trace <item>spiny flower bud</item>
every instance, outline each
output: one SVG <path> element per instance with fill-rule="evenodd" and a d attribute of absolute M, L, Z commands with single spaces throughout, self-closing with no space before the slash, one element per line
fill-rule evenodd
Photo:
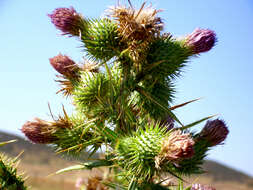
<path fill-rule="evenodd" d="M 191 190 L 217 190 L 215 188 L 210 186 L 199 184 L 193 184 L 191 188 Z"/>
<path fill-rule="evenodd" d="M 52 14 L 48 14 L 48 15 L 51 19 L 51 21 L 55 26 L 55 27 L 63 32 L 63 35 L 68 35 L 79 36 L 82 31 L 85 21 L 80 14 L 79 15 L 73 7 L 69 7 L 71 8 L 58 8 L 54 10 Z"/>
<path fill-rule="evenodd" d="M 71 59 L 68 56 L 60 54 L 54 57 L 49 59 L 50 60 L 50 64 L 53 66 L 56 71 L 65 76 L 69 78 L 76 78 L 77 76 L 77 71 L 80 69 L 76 63 Z"/>
<path fill-rule="evenodd" d="M 211 30 L 207 29 L 203 29 L 197 28 L 191 34 L 186 37 L 186 42 L 185 42 L 187 46 L 189 46 L 192 50 L 194 54 L 197 54 L 208 51 L 214 46 L 217 40 L 215 32 Z"/>
<path fill-rule="evenodd" d="M 169 133 L 171 134 L 163 140 L 161 150 L 159 154 L 155 159 L 157 169 L 158 168 L 160 168 L 161 163 L 164 161 L 168 161 L 177 162 L 181 160 L 186 158 L 190 158 L 194 155 L 194 151 L 193 146 L 195 143 L 191 137 L 190 134 L 181 134 L 183 133 L 179 130 Z"/>
<path fill-rule="evenodd" d="M 200 133 L 199 139 L 205 139 L 209 142 L 211 146 L 214 146 L 222 143 L 226 138 L 229 132 L 229 131 L 226 125 L 223 120 L 215 119 L 217 120 L 207 121 L 207 122 L 204 127 Z"/>
<path fill-rule="evenodd" d="M 48 144 L 52 143 L 57 140 L 55 136 L 51 133 L 50 132 L 50 124 L 47 122 L 38 118 L 35 118 L 34 121 L 28 121 L 23 125 L 21 130 L 25 135 L 28 139 L 34 143 L 43 144 Z"/>

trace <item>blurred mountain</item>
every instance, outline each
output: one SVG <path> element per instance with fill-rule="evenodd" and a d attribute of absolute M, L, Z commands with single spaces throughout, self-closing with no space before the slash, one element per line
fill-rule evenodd
<path fill-rule="evenodd" d="M 81 160 L 87 160 L 87 156 L 86 152 L 82 158 L 71 158 L 64 156 L 57 155 L 53 152 L 53 148 L 48 146 L 43 145 L 33 144 L 27 141 L 20 137 L 10 134 L 4 132 L 0 132 L 0 141 L 6 141 L 15 139 L 19 140 L 17 142 L 9 144 L 0 148 L 0 152 L 3 152 L 8 155 L 13 157 L 17 155 L 24 150 L 24 152 L 21 157 L 21 166 L 22 170 L 25 170 L 28 176 L 31 176 L 32 181 L 29 183 L 36 187 L 35 181 L 39 179 L 41 185 L 41 180 L 45 181 L 44 177 L 58 170 L 63 168 L 77 163 Z M 253 178 L 244 173 L 229 167 L 213 161 L 207 160 L 203 166 L 204 170 L 208 172 L 200 176 L 195 176 L 189 180 L 199 183 L 213 184 L 214 186 L 219 187 L 217 190 L 235 190 L 239 189 L 244 190 L 248 190 L 253 189 Z M 85 177 L 89 176 L 91 174 L 88 170 L 84 172 L 71 173 L 71 177 L 67 174 L 64 176 L 61 175 L 56 177 L 51 177 L 54 179 L 59 179 L 66 182 L 64 187 L 70 186 L 66 181 L 71 181 L 70 183 L 74 184 L 75 179 L 80 176 Z M 43 188 L 36 188 L 39 190 L 48 190 L 48 187 Z M 62 187 L 64 186 L 59 187 L 59 189 L 66 189 Z M 50 186 L 55 182 L 51 181 Z M 57 190 L 56 186 L 53 190 Z M 96 158 L 100 155 L 95 155 Z M 60 183 L 56 180 L 55 183 Z M 60 185 L 62 185 L 61 181 Z"/>

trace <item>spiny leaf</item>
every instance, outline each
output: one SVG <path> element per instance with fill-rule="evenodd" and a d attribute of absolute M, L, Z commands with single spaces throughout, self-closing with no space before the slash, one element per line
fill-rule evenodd
<path fill-rule="evenodd" d="M 118 137 L 117 133 L 116 133 L 112 130 L 105 126 L 100 126 L 102 125 L 98 124 L 96 126 L 100 132 L 104 135 L 110 140 L 114 142 L 116 142 L 116 141 Z"/>
<path fill-rule="evenodd" d="M 137 184 L 136 179 L 135 181 L 135 177 L 134 176 L 131 180 L 131 181 L 128 187 L 128 190 L 136 190 Z"/>
<path fill-rule="evenodd" d="M 0 142 L 0 146 L 4 146 L 4 145 L 18 141 L 19 140 L 14 139 L 16 140 L 4 141 L 6 142 Z"/>
<path fill-rule="evenodd" d="M 209 116 L 194 122 L 180 128 L 178 129 L 184 130 L 192 127 L 202 122 L 212 118 L 218 115 L 211 115 L 213 116 Z"/>
<path fill-rule="evenodd" d="M 202 98 L 196 98 L 198 99 L 191 100 L 184 103 L 173 106 L 168 109 L 173 110 L 184 106 L 190 103 L 200 100 Z"/>
<path fill-rule="evenodd" d="M 182 126 L 183 126 L 183 125 L 173 112 L 171 112 L 171 110 L 169 108 L 165 107 L 158 102 L 148 93 L 140 86 L 138 86 L 137 85 L 136 90 L 146 97 L 159 106 L 167 112 L 171 118 L 172 118 L 176 121 Z"/>
<path fill-rule="evenodd" d="M 55 172 L 55 174 L 60 174 L 66 172 L 77 170 L 87 169 L 86 168 L 84 165 L 74 165 L 69 167 L 56 171 L 58 172 Z"/>
<path fill-rule="evenodd" d="M 113 163 L 114 162 L 110 161 L 104 159 L 100 159 L 102 160 L 97 160 L 81 164 L 77 165 L 75 165 L 59 170 L 56 172 L 54 173 L 56 174 L 60 174 L 66 172 L 77 170 L 81 170 L 85 169 L 92 170 L 90 169 L 104 166 L 109 166 L 113 164 Z"/>

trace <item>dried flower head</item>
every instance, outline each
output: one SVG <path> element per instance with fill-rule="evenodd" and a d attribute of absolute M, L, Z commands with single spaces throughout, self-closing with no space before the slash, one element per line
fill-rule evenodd
<path fill-rule="evenodd" d="M 136 62 L 141 62 L 145 57 L 145 53 L 149 43 L 153 41 L 156 37 L 160 36 L 160 32 L 163 28 L 163 23 L 160 17 L 155 16 L 162 10 L 157 10 L 151 7 L 152 6 L 146 7 L 144 2 L 140 9 L 136 10 L 131 6 L 127 8 L 127 7 L 119 5 L 120 6 L 113 7 L 109 9 L 109 16 L 114 18 L 118 23 L 118 30 L 121 36 L 122 36 L 122 40 L 126 42 L 130 51 L 130 55 L 132 59 Z"/>
<path fill-rule="evenodd" d="M 68 78 L 77 78 L 78 76 L 78 72 L 80 69 L 76 63 L 71 59 L 68 56 L 60 54 L 54 57 L 49 59 L 50 60 L 50 64 L 53 66 L 56 71 L 65 76 Z"/>
<path fill-rule="evenodd" d="M 119 25 L 119 30 L 122 36 L 125 40 L 137 40 L 137 41 L 141 40 L 145 41 L 148 40 L 153 37 L 160 34 L 160 32 L 163 28 L 163 23 L 160 17 L 157 17 L 156 14 L 161 11 L 159 10 L 154 9 L 150 6 L 145 8 L 145 3 L 143 3 L 143 4 L 139 10 L 135 10 L 132 6 L 128 8 L 127 8 L 123 6 L 117 6 L 110 9 L 110 16 L 114 18 L 118 21 Z"/>
<path fill-rule="evenodd" d="M 194 149 L 193 147 L 195 143 L 191 137 L 191 135 L 189 133 L 185 134 L 181 134 L 183 133 L 179 130 L 175 130 L 177 131 L 172 131 L 168 137 L 167 137 L 162 141 L 161 150 L 159 154 L 156 158 L 156 167 L 160 168 L 159 167 L 162 161 L 170 161 L 176 163 L 181 160 L 187 158 L 191 158 L 194 154 Z"/>
<path fill-rule="evenodd" d="M 58 8 L 54 10 L 52 14 L 48 14 L 48 15 L 51 19 L 51 21 L 55 26 L 55 27 L 63 32 L 63 35 L 67 35 L 80 36 L 80 34 L 82 31 L 85 25 L 85 21 L 80 14 L 79 15 L 73 7 L 69 7 L 71 8 Z"/>
<path fill-rule="evenodd" d="M 219 119 L 217 119 L 215 120 L 210 121 L 212 120 L 207 121 L 207 122 L 202 130 L 199 135 L 200 140 L 201 139 L 205 139 L 209 142 L 211 146 L 214 146 L 222 143 L 226 138 L 229 132 L 229 131 L 224 121 Z"/>
<path fill-rule="evenodd" d="M 51 125 L 49 122 L 42 120 L 38 118 L 35 118 L 34 121 L 28 121 L 23 125 L 21 130 L 25 135 L 28 139 L 34 143 L 43 144 L 48 144 L 52 143 L 58 139 L 52 134 L 51 129 Z"/>
<path fill-rule="evenodd" d="M 193 184 L 191 188 L 191 190 L 217 190 L 215 188 L 210 186 L 199 184 Z"/>
<path fill-rule="evenodd" d="M 207 29 L 202 29 L 196 28 L 191 34 L 186 37 L 186 42 L 185 42 L 187 46 L 189 46 L 192 50 L 194 54 L 196 54 L 208 51 L 214 46 L 217 40 L 215 32 L 211 30 Z"/>
<path fill-rule="evenodd" d="M 25 135 L 28 139 L 34 143 L 43 144 L 49 144 L 53 143 L 59 139 L 55 136 L 55 133 L 59 130 L 68 128 L 68 129 L 72 128 L 72 124 L 63 106 L 63 110 L 64 116 L 58 116 L 57 120 L 54 117 L 51 112 L 51 111 L 50 107 L 49 107 L 51 115 L 53 119 L 53 121 L 48 121 L 42 120 L 38 118 L 35 118 L 34 121 L 28 121 L 23 125 L 21 130 Z"/>

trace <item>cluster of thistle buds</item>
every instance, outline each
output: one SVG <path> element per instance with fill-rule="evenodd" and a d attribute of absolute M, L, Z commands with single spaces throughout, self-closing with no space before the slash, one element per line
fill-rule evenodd
<path fill-rule="evenodd" d="M 109 187 L 119 187 L 120 183 L 131 189 L 159 189 L 165 173 L 181 180 L 181 176 L 201 173 L 201 166 L 208 150 L 213 147 L 223 143 L 227 136 L 229 131 L 224 121 L 220 119 L 209 120 L 211 116 L 184 126 L 172 111 L 197 100 L 171 106 L 174 98 L 174 79 L 180 76 L 180 72 L 191 56 L 211 50 L 217 41 L 214 31 L 207 29 L 197 29 L 183 38 L 176 38 L 167 33 L 163 33 L 164 24 L 161 18 L 156 15 L 161 11 L 150 7 L 145 7 L 145 2 L 140 9 L 135 9 L 129 0 L 130 7 L 119 5 L 110 8 L 108 17 L 97 19 L 86 19 L 73 8 L 57 8 L 49 16 L 51 21 L 62 34 L 78 38 L 83 44 L 88 59 L 81 65 L 76 64 L 70 57 L 61 54 L 49 59 L 52 66 L 58 73 L 59 82 L 62 87 L 59 91 L 65 96 L 71 98 L 76 109 L 70 117 L 63 108 L 64 116 L 60 116 L 52 121 L 47 121 L 36 118 L 33 122 L 29 121 L 23 125 L 22 131 L 31 142 L 45 144 L 53 144 L 58 152 L 66 152 L 72 154 L 81 154 L 83 150 L 90 148 L 90 154 L 94 153 L 103 146 L 107 147 L 104 159 L 99 159 L 91 163 L 84 163 L 84 167 L 91 169 L 95 167 L 108 166 L 116 169 L 111 174 L 114 178 L 115 183 Z M 199 133 L 191 132 L 190 127 L 208 120 L 203 128 Z M 213 188 L 194 184 L 191 190 L 213 190 Z M 123 179 L 116 178 L 123 175 Z"/>

